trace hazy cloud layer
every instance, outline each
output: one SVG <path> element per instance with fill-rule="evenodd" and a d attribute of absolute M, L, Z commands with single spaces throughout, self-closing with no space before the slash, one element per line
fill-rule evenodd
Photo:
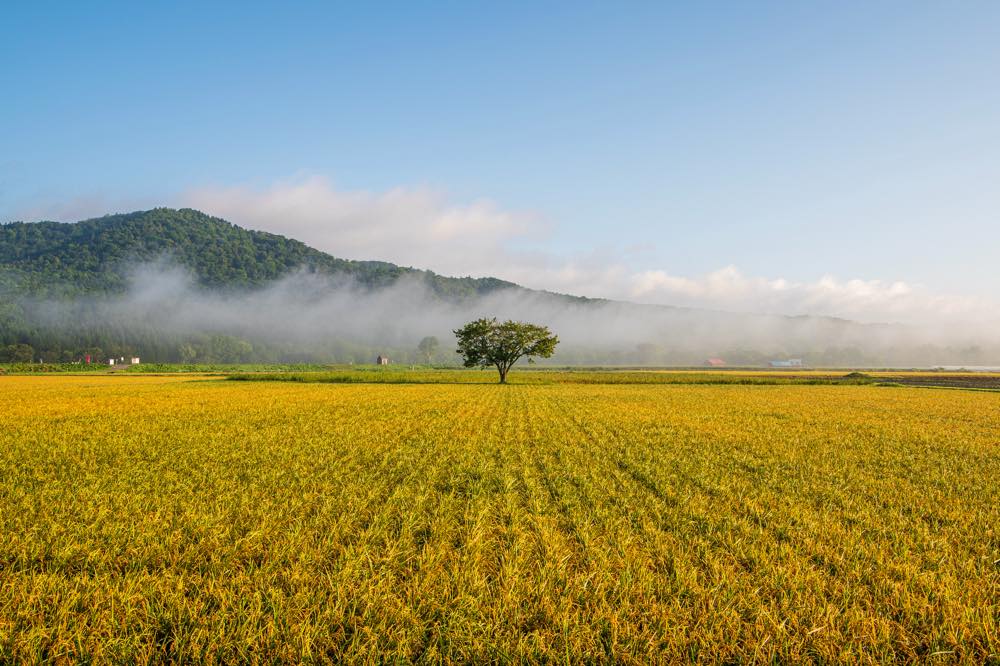
<path fill-rule="evenodd" d="M 983 335 L 1000 329 L 1000 301 L 937 292 L 927 287 L 896 280 L 823 275 L 814 281 L 793 281 L 782 277 L 746 275 L 738 267 L 738 258 L 710 273 L 692 276 L 676 275 L 667 268 L 641 269 L 624 247 L 603 247 L 587 253 L 566 254 L 552 250 L 556 230 L 541 216 L 525 211 L 507 211 L 488 199 L 456 204 L 442 192 L 420 187 L 401 187 L 382 192 L 340 190 L 321 176 L 304 176 L 275 183 L 268 187 L 206 187 L 185 192 L 168 200 L 111 199 L 100 194 L 22 211 L 15 219 L 73 221 L 112 212 L 146 208 L 164 204 L 193 207 L 248 228 L 280 233 L 342 258 L 384 260 L 455 276 L 495 276 L 537 289 L 645 303 L 757 313 L 826 315 L 872 322 L 901 322 L 937 328 L 975 327 Z"/>
<path fill-rule="evenodd" d="M 551 229 L 535 215 L 505 211 L 488 199 L 465 204 L 452 204 L 444 194 L 424 188 L 398 188 L 381 193 L 341 191 L 325 178 L 313 176 L 281 182 L 262 190 L 245 187 L 206 188 L 186 193 L 184 203 L 247 227 L 293 237 L 337 256 L 356 259 L 379 259 L 432 270 L 447 275 L 497 276 L 530 287 L 587 296 L 747 312 L 829 315 L 872 322 L 897 321 L 929 325 L 961 325 L 994 326 L 1000 321 L 1000 305 L 982 299 L 938 294 L 922 286 L 898 281 L 874 279 L 840 279 L 828 274 L 813 282 L 797 282 L 775 277 L 746 276 L 733 264 L 702 276 L 677 276 L 666 270 L 637 270 L 616 247 L 585 255 L 567 256 L 543 249 Z"/>
<path fill-rule="evenodd" d="M 263 190 L 240 187 L 195 190 L 185 195 L 186 204 L 250 228 L 279 233 L 340 257 L 355 259 L 377 259 L 420 268 L 428 268 L 447 275 L 488 274 L 509 258 L 507 246 L 512 240 L 533 234 L 530 216 L 502 211 L 492 202 L 484 200 L 462 205 L 450 203 L 442 193 L 422 188 L 396 188 L 382 193 L 338 191 L 326 178 L 314 176 L 292 181 L 282 182 Z"/>
<path fill-rule="evenodd" d="M 424 335 L 439 336 L 446 358 L 453 348 L 453 330 L 471 319 L 492 316 L 526 320 L 550 326 L 562 339 L 553 362 L 575 364 L 696 364 L 706 357 L 722 354 L 732 361 L 741 363 L 732 354 L 751 352 L 776 357 L 801 354 L 816 364 L 926 365 L 997 362 L 1000 348 L 961 329 L 942 335 L 914 327 L 857 324 L 834 319 L 737 314 L 606 302 L 586 302 L 516 289 L 502 290 L 477 300 L 457 304 L 440 300 L 419 279 L 407 279 L 373 293 L 347 280 L 297 272 L 262 289 L 227 294 L 199 289 L 184 270 L 165 262 L 136 266 L 126 294 L 69 301 L 31 301 L 24 303 L 32 321 L 51 333 L 61 331 L 86 338 L 87 331 L 110 330 L 142 350 L 143 340 L 164 339 L 180 342 L 191 336 L 223 334 L 322 360 L 349 360 L 335 349 L 340 342 L 385 350 L 413 350 Z M 985 342 L 988 347 L 972 349 Z"/>

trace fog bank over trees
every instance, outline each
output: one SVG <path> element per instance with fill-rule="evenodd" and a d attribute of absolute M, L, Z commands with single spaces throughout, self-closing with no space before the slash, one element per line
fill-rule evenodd
<path fill-rule="evenodd" d="M 730 365 L 760 365 L 773 358 L 797 357 L 814 366 L 912 366 L 1000 364 L 1000 344 L 986 332 L 935 330 L 897 325 L 860 324 L 834 318 L 739 314 L 575 298 L 512 287 L 458 300 L 445 300 L 418 275 L 404 276 L 389 286 L 366 286 L 347 276 L 333 276 L 300 270 L 263 286 L 239 289 L 212 289 L 199 284 L 186 268 L 158 260 L 130 267 L 125 292 L 55 298 L 18 296 L 8 292 L 0 301 L 0 347 L 28 343 L 45 361 L 71 361 L 86 353 L 108 356 L 140 355 L 145 360 L 163 362 L 271 362 L 370 363 L 376 354 L 388 354 L 397 362 L 426 363 L 427 355 L 416 347 L 424 337 L 435 337 L 442 341 L 432 360 L 441 364 L 458 364 L 452 331 L 468 321 L 484 317 L 537 322 L 558 334 L 562 343 L 547 365 L 699 365 L 708 357 L 720 357 Z"/>

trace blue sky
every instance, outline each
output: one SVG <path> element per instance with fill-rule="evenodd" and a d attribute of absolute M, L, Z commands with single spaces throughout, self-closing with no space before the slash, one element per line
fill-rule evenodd
<path fill-rule="evenodd" d="M 891 319 L 993 307 L 1000 270 L 1000 3 L 573 3 L 298 3 L 101 3 L 23 3 L 5 8 L 0 30 L 0 219 L 65 219 L 155 205 L 200 205 L 241 224 L 296 235 L 340 256 L 389 259 L 450 273 L 497 274 L 541 287 L 658 302 Z"/>

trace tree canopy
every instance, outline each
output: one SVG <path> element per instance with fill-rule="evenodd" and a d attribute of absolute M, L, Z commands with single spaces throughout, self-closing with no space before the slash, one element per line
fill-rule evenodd
<path fill-rule="evenodd" d="M 439 341 L 437 337 L 433 336 L 426 336 L 418 343 L 418 351 L 425 357 L 428 364 L 430 364 L 439 347 Z"/>
<path fill-rule="evenodd" d="M 456 301 L 517 286 L 495 278 L 451 278 L 382 261 L 356 261 L 337 258 L 295 240 L 274 234 L 246 229 L 192 209 L 159 209 L 107 216 L 71 223 L 45 222 L 0 224 L 0 286 L 35 295 L 58 296 L 121 291 L 127 287 L 129 270 L 142 263 L 165 259 L 190 271 L 200 286 L 215 289 L 255 288 L 299 270 L 349 277 L 361 286 L 377 288 L 391 285 L 405 277 L 423 282 L 432 293 L 445 300 Z"/>
<path fill-rule="evenodd" d="M 500 324 L 496 318 L 484 318 L 469 323 L 454 332 L 458 341 L 457 353 L 463 357 L 465 367 L 478 367 L 483 368 L 494 366 L 498 371 L 501 383 L 506 383 L 508 372 L 519 359 L 526 358 L 533 363 L 533 357 L 546 358 L 551 357 L 559 340 L 547 327 L 534 324 L 509 320 Z"/>

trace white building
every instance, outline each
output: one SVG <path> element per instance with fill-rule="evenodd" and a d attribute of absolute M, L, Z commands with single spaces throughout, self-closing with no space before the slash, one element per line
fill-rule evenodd
<path fill-rule="evenodd" d="M 770 362 L 770 367 L 775 368 L 802 368 L 804 364 L 801 359 L 790 359 L 786 360 L 775 360 Z"/>

